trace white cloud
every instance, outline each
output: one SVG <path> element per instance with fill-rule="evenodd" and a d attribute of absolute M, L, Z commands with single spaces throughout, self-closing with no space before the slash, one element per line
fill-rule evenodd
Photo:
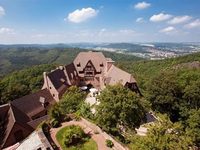
<path fill-rule="evenodd" d="M 69 13 L 68 17 L 64 19 L 66 21 L 67 20 L 74 23 L 80 23 L 85 21 L 94 17 L 98 14 L 98 10 L 96 10 L 92 8 L 88 7 L 89 8 L 83 8 L 79 10 L 79 9 L 76 10 L 70 13 Z"/>
<path fill-rule="evenodd" d="M 4 15 L 5 15 L 5 11 L 3 7 L 1 5 L 0 8 L 0 17 Z"/>
<path fill-rule="evenodd" d="M 185 27 L 190 29 L 193 28 L 198 28 L 199 27 L 200 29 L 200 19 L 198 19 L 194 20 L 194 21 L 190 23 L 185 25 Z"/>
<path fill-rule="evenodd" d="M 173 19 L 167 22 L 170 24 L 178 24 L 186 22 L 192 19 L 192 17 L 190 16 L 184 15 L 186 16 L 178 16 L 173 18 Z"/>
<path fill-rule="evenodd" d="M 0 34 L 14 34 L 14 30 L 10 28 L 5 27 L 1 27 L 3 28 L 0 28 Z"/>
<path fill-rule="evenodd" d="M 143 23 L 144 21 L 145 20 L 141 17 L 139 18 L 137 18 L 136 21 L 138 23 Z"/>
<path fill-rule="evenodd" d="M 159 13 L 161 14 L 157 14 L 150 17 L 150 21 L 155 22 L 159 22 L 167 20 L 171 18 L 173 16 L 169 14 Z"/>
<path fill-rule="evenodd" d="M 176 29 L 172 26 L 170 26 L 165 28 L 159 31 L 162 33 L 166 33 L 166 34 L 176 31 Z"/>
<path fill-rule="evenodd" d="M 134 8 L 137 9 L 142 10 L 140 9 L 145 9 L 151 6 L 151 4 L 143 1 L 144 2 L 140 2 L 134 5 Z"/>

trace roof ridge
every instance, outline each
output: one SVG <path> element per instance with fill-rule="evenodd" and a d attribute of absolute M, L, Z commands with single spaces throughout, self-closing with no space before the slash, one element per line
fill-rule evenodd
<path fill-rule="evenodd" d="M 14 113 L 13 110 L 14 109 L 21 113 L 20 115 L 21 117 L 26 117 L 26 118 L 29 122 L 31 120 L 26 113 L 25 113 L 19 109 L 11 103 L 11 109 L 16 123 L 17 121 L 18 123 L 22 121 L 19 121 L 16 115 L 18 115 Z M 23 115 L 24 116 L 22 116 L 22 115 Z"/>
<path fill-rule="evenodd" d="M 12 117 L 14 121 L 15 123 L 16 121 L 15 117 L 12 107 L 13 105 L 10 103 L 9 103 L 11 114 L 12 112 Z"/>
<path fill-rule="evenodd" d="M 7 129 L 7 125 L 9 124 L 9 120 L 8 122 L 8 124 L 6 125 L 6 133 L 7 131 L 9 131 L 8 135 L 7 132 L 5 135 L 5 137 L 3 137 L 2 144 L 1 146 L 3 147 L 8 138 L 10 134 L 10 133 L 13 129 L 13 127 L 16 121 L 14 115 L 13 111 L 11 107 L 11 105 L 12 104 L 8 103 L 9 107 L 8 113 L 10 110 L 11 114 L 9 114 L 13 116 L 11 116 L 13 120 L 13 124 L 12 124 L 11 128 L 8 129 L 12 129 L 10 131 L 8 130 Z M 9 115 L 8 118 L 9 119 Z M 7 115 L 8 115 L 8 114 L 7 113 Z"/>

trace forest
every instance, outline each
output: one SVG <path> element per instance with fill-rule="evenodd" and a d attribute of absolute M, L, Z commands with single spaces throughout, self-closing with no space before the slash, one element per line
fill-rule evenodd
<path fill-rule="evenodd" d="M 2 77 L 14 71 L 18 71 L 22 69 L 28 68 L 35 65 L 46 64 L 50 64 L 65 65 L 71 63 L 79 52 L 84 51 L 89 51 L 85 49 L 73 48 L 64 48 L 58 47 L 52 48 L 38 47 L 32 46 L 34 47 L 13 46 L 9 46 L 7 47 L 0 47 L 0 77 Z M 125 61 L 123 60 L 132 61 L 140 60 L 143 58 L 139 58 L 132 55 L 128 55 L 115 53 L 111 52 L 103 52 L 106 57 L 109 57 L 116 61 Z"/>

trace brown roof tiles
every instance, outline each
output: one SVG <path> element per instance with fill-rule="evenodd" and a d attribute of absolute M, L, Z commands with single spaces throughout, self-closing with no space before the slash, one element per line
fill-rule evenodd
<path fill-rule="evenodd" d="M 44 100 L 50 104 L 54 104 L 55 102 L 55 101 L 50 93 L 47 89 L 42 89 L 44 90 L 41 90 L 35 93 L 28 95 L 25 96 L 15 100 L 11 102 L 11 104 L 26 114 L 30 118 L 35 115 L 39 113 L 45 109 L 41 102 L 40 101 L 40 97 L 42 97 L 46 99 Z"/>
<path fill-rule="evenodd" d="M 106 59 L 102 52 L 94 52 L 90 51 L 88 52 L 80 52 L 75 59 L 74 62 L 73 62 L 77 70 L 78 71 L 82 71 L 88 62 L 90 60 L 93 64 L 95 68 L 99 73 L 101 70 L 100 64 L 103 64 L 104 67 L 106 64 Z M 80 65 L 80 66 L 77 65 L 81 64 Z"/>
<path fill-rule="evenodd" d="M 113 65 L 111 67 L 105 75 L 105 80 L 106 84 L 114 85 L 115 84 L 119 82 L 123 85 L 124 85 L 128 82 L 129 83 L 134 83 L 136 82 L 134 78 L 133 78 L 131 74 L 128 73 Z"/>

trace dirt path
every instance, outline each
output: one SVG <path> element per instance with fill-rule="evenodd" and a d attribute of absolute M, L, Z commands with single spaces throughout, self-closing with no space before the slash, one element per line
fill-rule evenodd
<path fill-rule="evenodd" d="M 99 150 L 109 150 L 111 149 L 107 147 L 105 143 L 106 139 L 109 139 L 113 141 L 114 145 L 113 150 L 128 150 L 128 148 L 123 147 L 121 144 L 116 141 L 106 133 L 102 131 L 99 127 L 92 123 L 82 118 L 80 121 L 74 121 L 66 122 L 62 123 L 62 126 L 58 128 L 52 128 L 50 131 L 51 136 L 56 145 L 58 146 L 60 150 L 61 150 L 60 146 L 57 140 L 56 139 L 56 133 L 62 128 L 66 126 L 73 125 L 77 125 L 83 128 L 84 132 L 90 134 L 92 139 L 97 143 L 98 149 Z M 95 134 L 95 132 L 98 132 L 98 134 Z"/>

